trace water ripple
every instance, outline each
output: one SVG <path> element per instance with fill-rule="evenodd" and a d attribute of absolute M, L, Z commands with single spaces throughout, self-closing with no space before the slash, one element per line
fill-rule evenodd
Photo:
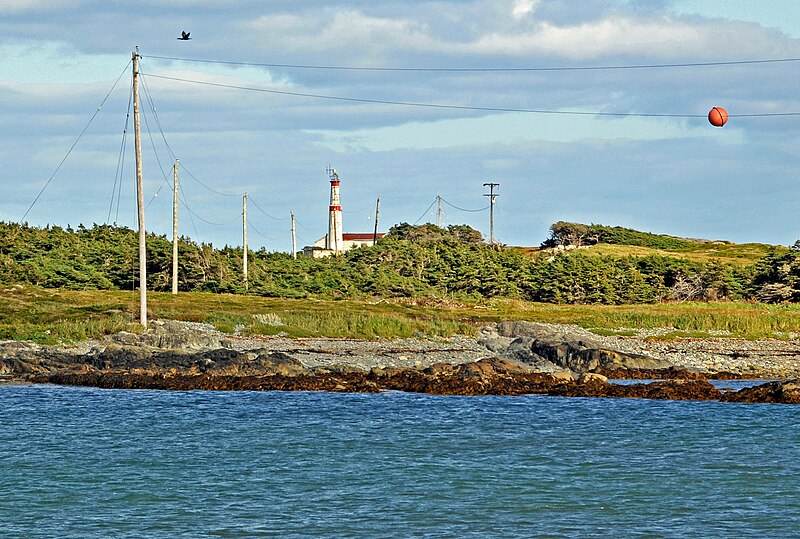
<path fill-rule="evenodd" d="M 671 537 L 790 536 L 800 529 L 800 449 L 800 417 L 792 406 L 537 397 L 440 397 L 392 392 L 375 395 L 305 393 L 120 391 L 49 386 L 0 387 L 0 537 L 481 537 L 585 537 L 598 536 Z"/>

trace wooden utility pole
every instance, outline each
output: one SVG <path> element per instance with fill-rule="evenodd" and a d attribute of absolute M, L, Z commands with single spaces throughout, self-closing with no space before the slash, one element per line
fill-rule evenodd
<path fill-rule="evenodd" d="M 178 293 L 178 161 L 177 158 L 173 166 L 173 248 L 172 271 L 172 294 L 175 295 Z"/>
<path fill-rule="evenodd" d="M 243 197 L 243 276 L 245 288 L 248 289 L 248 253 L 247 230 L 247 199 L 248 195 L 246 192 Z"/>
<path fill-rule="evenodd" d="M 485 183 L 482 185 L 490 187 L 490 194 L 484 194 L 484 196 L 490 197 L 490 245 L 494 245 L 494 210 L 495 200 L 498 195 L 494 193 L 494 188 L 499 186 L 499 183 Z"/>
<path fill-rule="evenodd" d="M 147 330 L 147 296 L 146 273 L 146 234 L 144 218 L 144 202 L 142 168 L 139 98 L 139 58 L 138 47 L 136 47 L 132 55 L 133 77 L 133 101 L 135 148 L 135 163 L 137 186 L 137 200 L 139 235 L 139 267 L 140 289 L 140 324 Z"/>
<path fill-rule="evenodd" d="M 297 258 L 296 230 L 295 221 L 295 217 L 293 211 L 290 211 L 291 219 L 291 223 L 292 245 L 292 254 L 293 260 Z"/>
<path fill-rule="evenodd" d="M 373 241 L 373 245 L 377 243 L 378 237 L 379 221 L 380 199 L 380 195 L 377 199 L 375 218 L 375 223 Z"/>
<path fill-rule="evenodd" d="M 443 218 L 442 203 L 442 199 L 441 194 L 437 196 L 438 203 L 437 224 L 438 227 L 441 228 L 443 227 Z"/>

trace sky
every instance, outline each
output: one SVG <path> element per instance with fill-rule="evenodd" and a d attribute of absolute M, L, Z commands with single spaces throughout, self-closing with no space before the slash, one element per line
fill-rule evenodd
<path fill-rule="evenodd" d="M 548 237 L 550 225 L 557 221 L 603 224 L 684 237 L 790 245 L 800 238 L 800 145 L 800 2 L 789 0 L 436 0 L 251 1 L 239 0 L 1 0 L 0 15 L 0 221 L 69 226 L 112 223 L 137 229 L 133 123 L 130 109 L 133 50 L 139 50 L 145 220 L 146 230 L 172 238 L 172 164 L 179 159 L 180 234 L 215 247 L 242 245 L 242 198 L 247 192 L 249 248 L 288 252 L 292 250 L 290 211 L 296 215 L 298 250 L 326 234 L 330 166 L 341 178 L 344 232 L 372 232 L 378 196 L 381 232 L 398 223 L 438 223 L 437 197 L 441 196 L 443 225 L 468 224 L 489 237 L 488 183 L 497 183 L 494 239 L 509 245 L 537 246 Z M 712 127 L 705 116 L 713 106 L 725 107 L 731 118 L 723 128 Z M 191 32 L 191 41 L 177 40 L 182 30 Z"/>

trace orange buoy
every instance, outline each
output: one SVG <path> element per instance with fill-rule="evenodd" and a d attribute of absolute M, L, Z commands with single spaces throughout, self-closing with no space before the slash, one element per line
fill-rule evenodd
<path fill-rule="evenodd" d="M 720 127 L 724 126 L 728 119 L 728 113 L 724 108 L 720 107 L 713 107 L 710 111 L 708 115 L 708 119 L 711 124 L 716 127 Z"/>

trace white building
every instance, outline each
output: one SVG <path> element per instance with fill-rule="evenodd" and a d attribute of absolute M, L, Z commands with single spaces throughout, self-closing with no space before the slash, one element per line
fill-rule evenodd
<path fill-rule="evenodd" d="M 339 244 L 340 246 L 339 253 L 347 251 L 354 248 L 362 246 L 366 247 L 374 245 L 374 233 L 343 233 Z M 305 246 L 303 249 L 303 255 L 307 257 L 320 258 L 335 254 L 334 250 L 327 247 L 329 244 L 329 237 L 327 234 L 315 242 L 313 246 Z M 378 233 L 378 238 L 385 236 L 385 233 Z"/>

